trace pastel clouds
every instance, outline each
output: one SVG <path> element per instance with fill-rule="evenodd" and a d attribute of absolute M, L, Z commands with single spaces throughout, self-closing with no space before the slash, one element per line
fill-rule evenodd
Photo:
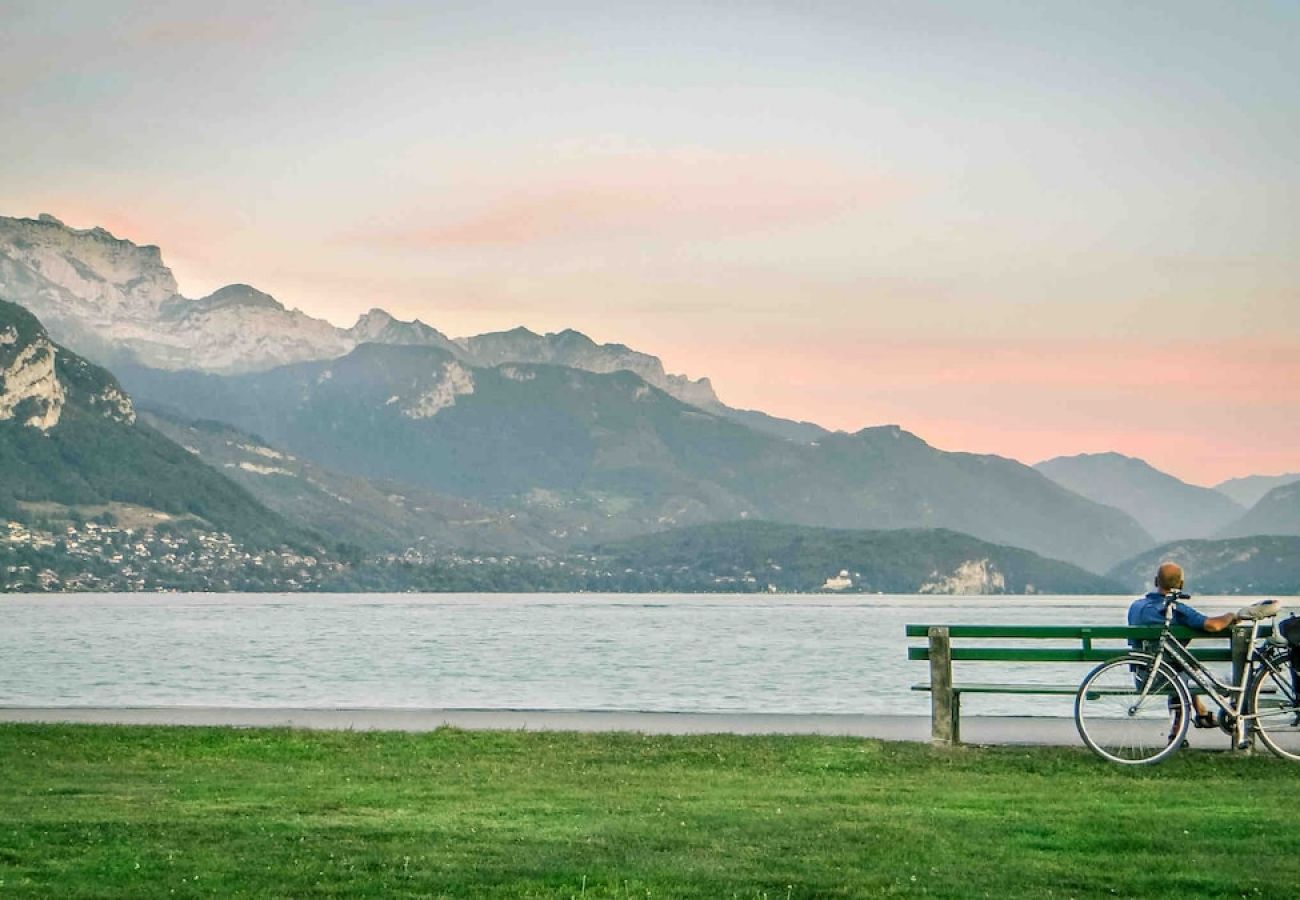
<path fill-rule="evenodd" d="M 125 43 L 145 48 L 184 48 L 194 45 L 212 45 L 235 44 L 246 46 L 251 42 L 259 42 L 267 38 L 277 30 L 274 16 L 265 8 L 243 10 L 237 13 L 226 10 L 219 13 L 209 13 L 194 15 L 151 15 L 132 23 L 125 35 Z"/>
<path fill-rule="evenodd" d="M 420 213 L 405 218 L 429 222 L 422 227 L 382 233 L 378 242 L 397 247 L 506 246 L 625 237 L 674 239 L 744 235 L 831 220 L 844 214 L 892 201 L 902 193 L 900 186 L 881 177 L 868 176 L 822 160 L 784 156 L 675 151 L 608 154 L 553 162 L 535 171 L 495 173 L 495 186 L 474 197 L 434 198 Z M 450 199 L 450 211 L 439 205 Z M 502 190 L 501 181 L 512 183 Z"/>

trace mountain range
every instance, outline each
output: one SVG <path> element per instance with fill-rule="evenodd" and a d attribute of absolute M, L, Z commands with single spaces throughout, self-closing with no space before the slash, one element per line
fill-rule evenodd
<path fill-rule="evenodd" d="M 230 284 L 202 298 L 182 297 L 172 271 L 163 263 L 159 247 L 120 240 L 102 228 L 73 229 L 46 213 L 35 219 L 0 217 L 0 295 L 36 313 L 54 338 L 107 365 L 130 363 L 166 370 L 190 369 L 227 374 L 261 371 L 292 362 L 336 358 L 364 343 L 434 346 L 473 364 L 491 366 L 506 362 L 541 362 L 601 373 L 626 370 L 685 402 L 725 410 L 708 380 L 667 374 L 657 358 L 617 344 L 598 344 L 576 331 L 540 335 L 523 328 L 453 340 L 420 320 L 403 322 L 375 307 L 346 330 L 283 305 L 272 296 L 245 284 Z M 797 433 L 817 434 L 822 430 L 806 423 L 789 423 Z"/>
<path fill-rule="evenodd" d="M 15 545 L 15 537 L 32 538 L 33 531 L 11 528 L 0 550 L 0 562 L 36 562 L 41 571 L 23 575 L 31 566 L 9 566 L 0 582 L 23 589 L 165 589 L 169 587 L 240 589 L 367 589 L 410 586 L 473 589 L 504 585 L 519 589 L 602 589 L 915 591 L 923 593 L 1095 593 L 1112 587 L 1104 579 L 1065 563 L 942 529 L 874 531 L 835 530 L 765 522 L 737 522 L 676 530 L 566 554 L 553 554 L 540 524 L 430 493 L 362 479 L 338 475 L 218 422 L 142 414 L 110 374 L 52 341 L 34 316 L 14 304 L 0 302 L 0 514 L 40 526 L 51 521 L 78 523 L 93 513 L 104 527 L 68 528 L 65 537 Z M 430 552 L 475 543 L 527 555 L 522 561 L 492 557 L 486 569 L 453 554 L 451 568 L 317 563 L 324 534 L 367 537 L 391 547 L 413 536 L 389 533 L 394 522 L 423 531 Z M 238 547 L 202 536 L 205 529 L 220 529 L 257 546 L 299 540 L 315 557 L 238 554 Z M 153 528 L 164 525 L 199 530 L 199 543 L 153 537 Z M 248 480 L 283 516 L 266 508 L 226 476 Z M 651 388 L 629 373 L 598 376 L 582 373 L 580 377 Z M 167 559 L 184 553 L 186 571 L 169 576 Z M 290 523 L 290 518 L 320 526 L 315 532 Z M 576 370 L 539 367 L 563 375 Z M 660 402 L 682 406 L 661 393 Z M 719 419 L 725 429 L 744 429 Z M 220 565 L 234 550 L 233 564 Z"/>
<path fill-rule="evenodd" d="M 256 515 L 296 534 L 325 534 L 378 552 L 413 546 L 555 553 L 685 527 L 748 520 L 853 530 L 925 529 L 931 537 L 951 530 L 994 545 L 1010 545 L 1101 572 L 1159 540 L 1234 533 L 1233 528 L 1287 528 L 1294 502 L 1282 486 L 1267 496 L 1256 519 L 1226 493 L 1257 490 L 1258 483 L 1225 484 L 1225 493 L 1185 484 L 1138 460 L 1107 453 L 1049 460 L 1035 469 L 1001 457 L 939 451 L 896 425 L 845 433 L 723 405 L 708 380 L 669 374 L 658 358 L 620 344 L 600 344 L 574 330 L 541 335 L 523 328 L 455 339 L 418 320 L 404 322 L 375 307 L 346 329 L 291 309 L 254 287 L 234 283 L 198 299 L 184 298 L 157 247 L 135 245 L 98 228 L 74 230 L 48 215 L 34 219 L 0 218 L 0 294 L 21 302 L 46 321 L 51 352 L 71 361 L 75 351 L 106 365 L 148 414 L 129 423 L 220 479 L 210 483 L 252 502 Z M 52 415 L 53 394 L 41 365 L 24 365 L 0 397 L 30 432 Z"/>
<path fill-rule="evenodd" d="M 142 401 L 229 423 L 330 468 L 364 477 L 390 480 L 500 508 L 513 507 L 565 516 L 574 534 L 592 542 L 674 527 L 743 517 L 846 528 L 945 527 L 1099 570 L 1153 541 L 1128 516 L 1067 491 L 1027 466 L 998 457 L 938 451 L 895 425 L 827 435 L 807 445 L 766 434 L 678 400 L 627 371 L 599 374 L 550 365 L 509 364 L 485 368 L 470 366 L 438 347 L 363 345 L 342 358 L 235 376 L 121 367 L 123 382 Z"/>

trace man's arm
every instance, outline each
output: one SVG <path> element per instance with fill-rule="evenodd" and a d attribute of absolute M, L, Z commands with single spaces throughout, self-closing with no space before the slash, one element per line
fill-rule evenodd
<path fill-rule="evenodd" d="M 1202 628 L 1208 633 L 1216 633 L 1224 630 L 1236 624 L 1239 620 L 1236 612 L 1230 612 L 1217 616 L 1211 617 L 1207 617 L 1204 622 Z"/>

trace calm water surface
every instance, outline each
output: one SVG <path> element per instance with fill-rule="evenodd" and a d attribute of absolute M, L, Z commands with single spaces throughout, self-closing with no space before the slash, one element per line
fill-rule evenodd
<path fill-rule="evenodd" d="M 0 596 L 0 705 L 221 706 L 645 710 L 807 713 L 927 713 L 929 696 L 907 690 L 928 675 L 926 663 L 906 661 L 905 623 L 1122 624 L 1129 597 L 970 597 L 770 595 L 170 595 Z M 962 702 L 966 714 L 1070 713 L 1069 699 L 970 696 Z M 1087 666 L 1040 666 L 1000 671 L 1000 663 L 966 664 L 969 680 L 1080 680 Z M 1245 598 L 1197 598 L 1201 609 L 1237 609 Z"/>

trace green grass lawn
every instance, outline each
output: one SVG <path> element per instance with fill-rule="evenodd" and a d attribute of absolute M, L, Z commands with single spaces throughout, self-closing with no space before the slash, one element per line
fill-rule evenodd
<path fill-rule="evenodd" d="M 423 734 L 319 732 L 217 728 L 0 725 L 0 897 L 257 895 L 785 898 L 890 894 L 946 896 L 1261 896 L 1293 898 L 1300 894 L 1299 771 L 1269 757 L 1187 752 L 1160 766 L 1137 772 L 1110 767 L 1081 751 L 1065 749 L 932 749 L 927 746 L 813 737 L 657 736 L 440 731 Z"/>

